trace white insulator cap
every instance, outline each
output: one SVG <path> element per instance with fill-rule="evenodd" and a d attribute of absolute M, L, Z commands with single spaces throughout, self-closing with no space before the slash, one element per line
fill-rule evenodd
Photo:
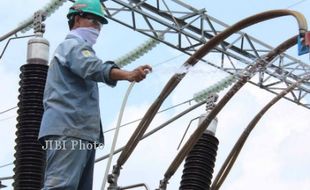
<path fill-rule="evenodd" d="M 206 130 L 205 133 L 209 133 L 210 134 L 215 135 L 217 127 L 218 121 L 219 120 L 215 117 L 209 125 Z M 207 111 L 207 113 L 205 113 L 200 116 L 198 124 L 200 125 L 204 120 L 206 118 L 210 111 Z"/>
<path fill-rule="evenodd" d="M 40 59 L 45 61 L 48 62 L 49 56 L 49 42 L 45 39 L 41 37 L 35 37 L 37 38 L 33 38 L 28 41 L 27 59 L 27 60 L 34 59 Z"/>

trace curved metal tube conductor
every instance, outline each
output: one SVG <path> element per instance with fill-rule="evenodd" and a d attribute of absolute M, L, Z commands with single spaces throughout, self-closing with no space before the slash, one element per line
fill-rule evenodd
<path fill-rule="evenodd" d="M 229 173 L 239 154 L 244 144 L 251 132 L 262 117 L 274 104 L 288 93 L 292 91 L 296 87 L 302 83 L 303 81 L 308 80 L 310 79 L 310 75 L 309 75 L 305 77 L 304 77 L 291 85 L 270 101 L 253 119 L 248 125 L 241 135 L 231 151 L 229 155 L 226 159 L 215 179 L 211 187 L 211 190 L 217 190 L 219 189 Z"/>
<path fill-rule="evenodd" d="M 233 25 L 211 39 L 203 46 L 194 53 L 183 65 L 186 67 L 190 66 L 194 66 L 199 60 L 213 49 L 217 45 L 223 40 L 235 32 L 240 30 L 248 26 L 270 19 L 278 17 L 290 15 L 296 17 L 299 27 L 299 31 L 302 37 L 307 30 L 307 24 L 306 20 L 303 15 L 295 11 L 285 10 L 273 10 L 254 15 L 247 18 Z M 121 154 L 117 161 L 117 165 L 114 167 L 113 174 L 116 180 L 117 180 L 121 167 L 127 160 L 131 154 L 148 127 L 163 102 L 179 83 L 183 78 L 186 74 L 186 72 L 182 73 L 178 73 L 172 76 L 158 97 L 148 110 L 141 121 L 131 137 L 127 143 L 125 149 Z M 199 137 L 195 137 L 197 136 L 201 136 L 202 133 L 200 128 L 203 128 L 203 132 L 206 127 L 203 127 L 208 125 L 220 110 L 221 109 L 214 109 L 206 119 L 200 126 L 203 126 L 196 130 L 195 136 L 187 142 L 194 144 Z M 177 158 L 178 162 L 177 167 L 178 167 L 187 154 L 190 149 L 184 146 L 186 149 L 183 148 L 179 153 Z M 175 171 L 171 170 L 174 172 L 169 172 L 164 175 L 170 178 Z M 246 83 L 248 76 L 243 79 L 239 80 L 240 81 Z M 222 101 L 223 107 L 227 102 Z"/>
<path fill-rule="evenodd" d="M 240 30 L 246 27 L 262 21 L 282 16 L 293 15 L 297 20 L 300 28 L 299 29 L 300 33 L 304 34 L 307 30 L 307 24 L 305 19 L 303 15 L 297 12 L 288 10 L 274 10 L 265 12 L 249 17 L 233 25 L 222 32 L 213 38 L 209 41 L 192 55 L 184 64 L 185 66 L 189 65 L 194 66 L 199 60 L 213 49 L 217 45 L 223 40 L 235 32 Z M 117 162 L 118 166 L 120 166 L 124 164 L 128 158 L 141 137 L 146 130 L 149 124 L 154 116 L 154 112 L 158 110 L 161 104 L 164 100 L 174 89 L 187 73 L 182 73 L 180 74 L 175 74 L 168 82 L 163 90 L 159 96 L 151 106 L 147 112 L 138 126 L 136 130 L 128 142 L 125 149 L 120 156 Z"/>
<path fill-rule="evenodd" d="M 165 176 L 163 180 L 161 180 L 160 189 L 165 189 L 168 182 L 171 177 L 176 171 L 186 156 L 193 146 L 201 136 L 210 123 L 226 104 L 237 91 L 251 78 L 251 74 L 256 72 L 257 67 L 265 67 L 268 62 L 263 60 L 259 60 L 256 64 L 251 67 L 245 75 L 241 77 L 238 81 L 225 95 L 220 101 L 217 106 L 213 109 L 188 140 L 173 161 L 164 175 Z M 215 47 L 219 42 L 227 37 L 235 31 L 241 30 L 243 28 L 259 22 L 277 17 L 283 16 L 290 15 L 294 16 L 299 22 L 299 26 L 306 26 L 305 19 L 303 16 L 294 11 L 284 10 L 276 10 L 274 11 L 269 11 L 258 14 L 247 18 L 233 25 L 222 32 L 213 38 L 206 44 L 199 49 L 193 56 L 188 59 L 187 63 L 196 63 L 198 59 L 208 53 L 212 49 L 211 46 Z M 302 33 L 300 35 L 304 36 L 304 33 L 307 32 L 307 27 L 303 27 L 298 30 Z M 271 53 L 280 49 L 276 48 L 265 57 L 266 60 L 271 59 L 267 57 L 269 55 L 274 53 Z M 276 56 L 277 52 L 273 55 Z M 198 53 L 197 57 L 194 56 Z"/>
<path fill-rule="evenodd" d="M 251 132 L 262 117 L 275 103 L 287 94 L 293 90 L 303 82 L 310 79 L 310 75 L 309 75 L 302 78 L 296 82 L 291 85 L 274 98 L 264 107 L 261 110 L 252 120 L 248 125 L 241 135 L 231 151 L 227 157 L 224 163 L 218 173 L 211 187 L 211 190 L 218 190 L 221 186 L 229 173 L 235 162 L 243 146 Z"/>
<path fill-rule="evenodd" d="M 170 178 L 175 172 L 181 163 L 193 146 L 197 141 L 210 123 L 226 104 L 238 91 L 249 79 L 250 81 L 251 75 L 246 74 L 239 79 L 234 85 L 225 95 L 215 107 L 208 115 L 205 119 L 198 127 L 180 151 L 164 175 L 165 177 L 161 182 L 161 188 L 165 189 L 167 183 Z M 249 69 L 248 68 L 248 73 L 252 74 L 256 72 L 257 68 L 264 67 L 279 54 L 296 44 L 296 40 L 297 36 L 294 36 L 277 47 L 267 54 L 264 60 L 260 60 Z"/>
<path fill-rule="evenodd" d="M 217 45 L 222 41 L 235 32 L 252 25 L 260 22 L 278 17 L 291 15 L 295 17 L 298 23 L 299 29 L 299 33 L 300 33 L 302 37 L 307 31 L 307 22 L 304 16 L 300 13 L 295 11 L 287 10 L 271 10 L 273 11 L 268 11 L 264 12 L 254 15 L 242 20 L 228 28 L 211 39 L 203 46 L 195 52 L 195 54 L 189 58 L 187 62 L 192 65 L 196 63 L 200 59 L 208 53 Z"/>
<path fill-rule="evenodd" d="M 161 188 L 165 189 L 165 187 L 168 181 L 175 172 L 192 147 L 197 141 L 210 123 L 226 104 L 238 91 L 251 77 L 250 75 L 244 75 L 237 81 L 219 102 L 215 107 L 208 115 L 205 119 L 198 127 L 186 143 L 179 152 L 164 175 L 165 177 L 161 182 Z M 260 60 L 249 69 L 247 73 L 255 73 L 257 68 L 265 66 L 279 54 L 283 52 L 290 47 L 296 44 L 296 40 L 297 36 L 294 36 L 280 45 L 276 48 L 272 50 L 269 54 L 267 54 L 264 60 Z"/>

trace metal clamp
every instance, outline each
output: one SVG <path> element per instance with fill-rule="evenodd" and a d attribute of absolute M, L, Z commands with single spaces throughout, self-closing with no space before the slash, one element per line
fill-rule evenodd
<path fill-rule="evenodd" d="M 207 97 L 206 104 L 206 110 L 210 110 L 214 108 L 216 104 L 215 104 L 218 99 L 219 96 L 218 95 L 214 93 L 215 94 L 211 94 Z"/>
<path fill-rule="evenodd" d="M 42 36 L 45 31 L 45 24 L 43 22 L 46 18 L 46 14 L 42 11 L 41 10 L 34 13 L 33 27 L 34 31 L 34 32 L 37 36 L 38 35 Z"/>
<path fill-rule="evenodd" d="M 120 174 L 120 169 L 122 168 L 120 168 L 115 165 L 114 164 L 112 174 L 109 174 L 108 177 L 108 182 L 110 185 L 108 186 L 108 190 L 118 190 L 122 189 L 117 185 L 118 178 Z"/>

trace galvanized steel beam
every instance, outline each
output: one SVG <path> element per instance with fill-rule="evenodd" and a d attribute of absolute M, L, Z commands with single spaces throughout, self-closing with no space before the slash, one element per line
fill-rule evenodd
<path fill-rule="evenodd" d="M 113 0 L 103 3 L 104 7 L 107 13 L 106 17 L 143 34 L 156 39 L 186 54 L 191 55 L 204 44 L 217 34 L 229 27 L 228 25 L 208 15 L 205 9 L 197 9 L 179 0 L 155 0 L 151 1 L 141 0 Z M 203 61 L 208 64 L 231 74 L 235 74 L 249 65 L 253 65 L 258 60 L 264 59 L 264 56 L 271 51 L 273 47 L 243 32 L 237 32 L 230 38 L 224 41 L 211 52 L 211 56 L 218 57 L 219 61 L 215 62 L 209 61 L 206 57 Z M 254 78 L 249 82 L 274 94 L 278 94 L 289 85 L 297 81 L 310 72 L 310 66 L 303 62 L 287 54 L 282 54 L 266 67 L 259 72 L 258 76 Z M 284 98 L 310 109 L 310 82 L 305 82 Z M 161 40 L 158 36 L 159 33 L 166 33 L 165 38 Z"/>

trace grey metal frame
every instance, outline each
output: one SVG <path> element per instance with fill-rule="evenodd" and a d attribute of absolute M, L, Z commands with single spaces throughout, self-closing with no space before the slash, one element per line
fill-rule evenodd
<path fill-rule="evenodd" d="M 186 54 L 191 55 L 203 44 L 218 33 L 226 29 L 228 25 L 207 14 L 205 9 L 197 9 L 187 4 L 183 1 L 177 0 L 112 0 L 102 3 L 106 12 L 106 16 L 110 19 L 143 34 L 158 40 L 165 44 Z M 232 37 L 225 40 L 209 54 L 218 57 L 220 61 L 216 62 L 207 61 L 207 57 L 202 61 L 212 66 L 234 75 L 246 67 L 255 63 L 256 59 L 264 59 L 264 55 L 271 51 L 273 47 L 243 32 L 238 32 Z M 267 68 L 260 70 L 257 76 L 252 79 L 250 83 L 277 95 L 284 89 L 310 72 L 310 66 L 303 62 L 293 57 L 286 54 L 281 54 L 269 64 Z M 306 97 L 310 101 L 310 82 L 305 82 L 284 98 L 293 102 L 306 108 L 310 109 L 310 102 L 306 102 Z M 165 33 L 165 39 L 159 37 L 159 33 Z"/>

